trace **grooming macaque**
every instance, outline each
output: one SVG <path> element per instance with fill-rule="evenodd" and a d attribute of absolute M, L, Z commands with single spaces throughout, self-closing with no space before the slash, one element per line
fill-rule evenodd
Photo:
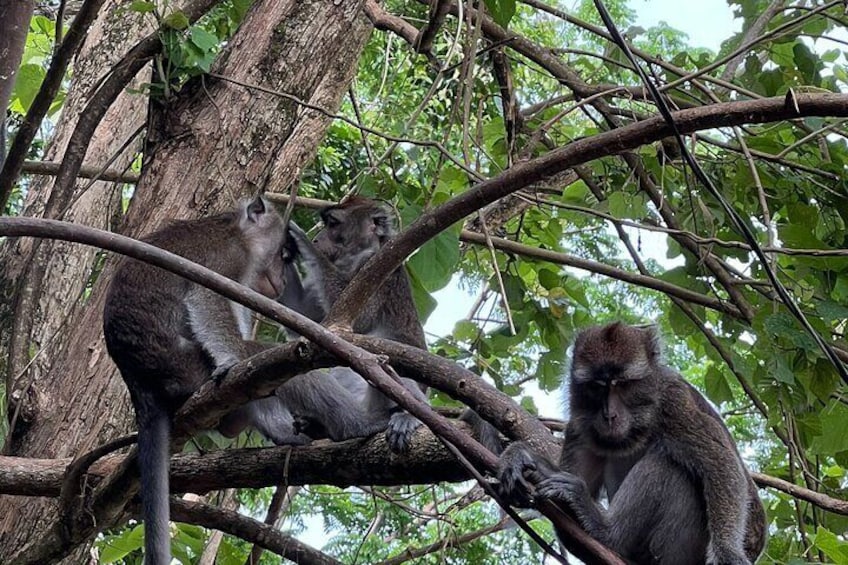
<path fill-rule="evenodd" d="M 632 562 L 663 564 L 741 564 L 754 562 L 765 542 L 765 515 L 754 484 L 746 470 L 731 437 L 716 411 L 677 373 L 661 363 L 657 336 L 653 328 L 638 328 L 617 323 L 580 332 L 574 347 L 568 390 L 570 411 L 558 467 L 520 443 L 513 444 L 502 454 L 499 475 L 502 494 L 517 506 L 529 506 L 534 498 L 560 502 L 594 538 Z M 608 500 L 608 509 L 597 503 L 603 489 Z"/>
<path fill-rule="evenodd" d="M 104 310 L 104 330 L 107 348 L 128 387 L 136 413 L 139 432 L 139 460 L 147 565 L 170 563 L 168 487 L 169 440 L 173 414 L 180 405 L 206 381 L 222 376 L 235 364 L 273 345 L 249 340 L 252 324 L 249 310 L 213 292 L 159 268 L 127 258 L 118 266 L 109 289 Z M 283 220 L 264 198 L 243 202 L 236 210 L 204 219 L 176 222 L 145 238 L 147 242 L 205 266 L 271 298 L 279 297 L 284 287 L 284 259 L 291 254 L 283 246 Z M 278 389 L 277 395 L 247 403 L 224 418 L 220 430 L 232 436 L 250 425 L 277 444 L 301 444 L 310 441 L 301 428 L 318 431 L 336 440 L 370 435 L 385 429 L 385 423 L 364 412 L 361 395 L 351 394 L 331 374 L 309 373 L 293 378 Z M 312 407 L 311 421 L 300 421 L 291 415 L 305 404 Z"/>
<path fill-rule="evenodd" d="M 357 197 L 337 206 L 326 208 L 320 214 L 325 226 L 312 243 L 296 225 L 289 226 L 304 272 L 303 281 L 295 269 L 287 269 L 285 291 L 281 299 L 284 304 L 317 321 L 322 320 L 347 285 L 359 270 L 395 232 L 393 218 L 385 208 L 373 200 Z M 386 282 L 371 296 L 353 324 L 355 332 L 389 339 L 424 349 L 426 345 L 423 330 L 418 319 L 407 274 L 402 267 L 394 271 Z M 413 433 L 421 423 L 417 418 L 399 410 L 396 404 L 353 372 L 349 371 L 343 385 L 347 391 L 364 396 L 364 411 L 368 416 L 386 422 L 389 447 L 396 452 L 406 452 Z M 498 431 L 469 408 L 460 418 L 471 426 L 473 434 L 490 450 L 500 454 L 502 445 Z M 426 402 L 426 388 L 410 378 L 403 378 L 404 385 L 421 400 Z M 367 425 L 372 425 L 373 421 L 366 418 Z"/>
<path fill-rule="evenodd" d="M 244 338 L 250 333 L 250 315 L 247 309 L 215 293 L 159 268 L 132 259 L 124 259 L 116 271 L 107 294 L 104 312 L 104 331 L 108 352 L 118 367 L 130 393 L 137 419 L 142 502 L 145 525 L 145 563 L 158 565 L 170 563 L 168 485 L 169 441 L 173 413 L 203 383 L 226 372 L 233 365 L 263 347 Z M 241 203 L 237 210 L 198 220 L 174 222 L 143 240 L 191 260 L 273 298 L 283 291 L 283 227 L 281 218 L 263 198 Z"/>
<path fill-rule="evenodd" d="M 343 204 L 327 208 L 320 213 L 325 226 L 312 243 L 294 224 L 290 230 L 305 272 L 302 282 L 294 268 L 287 272 L 285 290 L 280 302 L 317 321 L 321 321 L 335 301 L 359 269 L 395 233 L 391 215 L 379 203 L 363 198 L 352 198 Z M 402 267 L 394 272 L 379 290 L 372 295 L 353 324 L 354 332 L 391 339 L 424 349 L 426 345 L 423 330 L 417 316 L 407 275 Z M 390 448 L 397 453 L 406 451 L 414 431 L 422 424 L 419 420 L 406 412 L 400 411 L 396 404 L 376 389 L 368 386 L 365 393 L 364 408 L 366 413 L 387 423 L 387 438 Z M 411 379 L 403 379 L 405 386 L 421 400 L 426 402 L 426 389 Z"/>

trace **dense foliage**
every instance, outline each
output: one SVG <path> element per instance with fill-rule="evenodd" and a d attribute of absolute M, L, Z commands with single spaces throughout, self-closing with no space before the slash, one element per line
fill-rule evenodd
<path fill-rule="evenodd" d="M 540 405 L 548 417 L 565 374 L 567 350 L 577 328 L 616 319 L 660 325 L 670 363 L 700 388 L 723 412 L 750 468 L 844 500 L 848 454 L 848 404 L 838 372 L 776 296 L 762 268 L 722 208 L 684 165 L 673 139 L 626 154 L 599 159 L 524 190 L 503 204 L 448 230 L 418 250 L 408 262 L 422 316 L 457 321 L 446 335 L 430 335 L 431 350 L 475 370 L 533 411 Z M 299 195 L 335 201 L 351 191 L 387 200 L 397 208 L 402 228 L 428 209 L 520 162 L 601 131 L 642 120 L 657 112 L 621 50 L 607 39 L 592 1 L 569 3 L 486 0 L 490 14 L 525 42 L 499 39 L 473 23 L 448 16 L 425 57 L 392 31 L 374 31 L 347 101 L 299 187 Z M 776 273 L 815 328 L 834 347 L 848 352 L 848 188 L 843 179 L 848 153 L 844 120 L 813 118 L 703 132 L 687 137 L 687 148 L 756 234 Z M 690 44 L 686 35 L 663 24 L 647 29 L 632 26 L 642 2 L 611 1 L 607 7 L 674 107 L 689 108 L 724 101 L 788 95 L 793 92 L 848 91 L 844 35 L 844 2 L 811 7 L 763 0 L 729 0 L 742 30 L 726 38 L 718 53 Z M 541 551 L 516 529 L 505 529 L 497 508 L 470 484 L 374 490 L 313 487 L 294 493 L 283 527 L 347 563 L 371 563 L 436 543 L 418 563 L 526 563 L 540 560 Z M 762 489 L 771 533 L 763 562 L 848 562 L 848 519 L 777 490 Z M 177 21 L 166 41 L 170 69 L 144 92 L 158 97 L 207 70 L 219 43 L 230 35 L 247 4 L 235 1 L 188 30 Z M 42 15 L 33 19 L 11 106 L 10 132 L 32 101 L 49 59 L 56 22 Z M 101 561 L 139 563 L 140 532 L 133 528 L 101 537 Z M 174 547 L 183 563 L 195 562 L 211 532 L 182 525 Z M 428 5 L 410 0 L 386 0 L 381 8 L 419 27 L 429 21 Z M 226 536 L 218 552 L 218 563 L 243 563 L 251 546 Z M 240 492 L 237 497 L 241 510 L 262 517 L 271 492 Z M 493 247 L 468 242 L 461 229 L 482 231 L 494 238 Z M 524 244 L 524 253 L 495 251 L 499 237 Z M 7 210 L 15 214 L 28 183 L 24 177 Z M 154 17 L 150 3 L 136 2 L 136 17 Z M 295 214 L 301 225 L 312 225 L 312 213 L 301 209 Z M 760 29 L 759 16 L 775 5 L 780 6 Z M 695 301 L 676 291 L 682 287 L 705 298 Z M 37 153 L 51 132 L 48 124 L 33 152 Z M 548 524 L 533 524 L 551 538 Z M 432 403 L 454 405 L 440 395 Z M 556 252 L 539 258 L 539 248 Z M 262 563 L 279 562 L 266 553 Z"/>

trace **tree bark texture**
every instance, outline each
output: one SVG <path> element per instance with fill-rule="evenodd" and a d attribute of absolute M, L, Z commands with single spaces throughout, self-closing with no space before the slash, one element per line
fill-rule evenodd
<path fill-rule="evenodd" d="M 207 76 L 188 85 L 163 107 L 156 123 L 162 125 L 152 134 L 156 141 L 145 160 L 143 171 L 121 231 L 136 237 L 152 231 L 171 218 L 199 217 L 229 207 L 237 198 L 269 187 L 286 187 L 297 181 L 303 167 L 312 159 L 330 121 L 323 113 L 305 109 L 291 100 Z M 239 30 L 213 65 L 213 72 L 242 83 L 291 94 L 300 99 L 335 113 L 354 74 L 358 58 L 372 28 L 361 11 L 361 0 L 326 2 L 322 0 L 267 0 L 255 2 Z M 49 359 L 49 378 L 34 381 L 29 401 L 37 404 L 25 437 L 15 445 L 15 455 L 48 458 L 73 456 L 128 430 L 131 411 L 123 383 L 105 351 L 101 330 L 104 293 L 114 265 L 109 259 L 85 303 L 70 311 L 61 347 L 52 347 L 45 357 Z M 53 501 L 41 503 L 6 496 L 0 499 L 0 563 L 57 517 Z M 69 301 L 74 295 L 65 290 L 56 302 Z M 67 257 L 78 257 L 82 249 L 73 247 Z"/>
<path fill-rule="evenodd" d="M 8 361 L 4 372 L 9 389 L 22 404 L 18 422 L 26 426 L 41 408 L 52 410 L 53 396 L 60 391 L 41 382 L 49 377 L 58 352 L 64 349 L 69 335 L 67 328 L 79 307 L 96 259 L 97 250 L 56 242 L 43 242 L 37 246 L 34 240 L 22 239 L 7 243 L 0 251 L 0 292 L 4 293 L 0 302 L 0 359 Z M 87 101 L 87 95 L 132 44 L 153 29 L 151 20 L 127 10 L 130 0 L 119 0 L 106 5 L 91 28 L 73 67 L 73 80 L 46 156 L 49 160 L 61 160 L 67 142 Z M 99 168 L 144 124 L 145 97 L 125 92 L 115 102 L 98 128 L 87 153 L 87 165 Z M 77 183 L 68 199 L 72 203 L 62 219 L 107 229 L 120 212 L 121 185 L 109 182 L 96 182 L 87 187 L 90 181 L 84 180 Z M 53 177 L 35 177 L 28 186 L 23 215 L 39 217 L 53 190 Z M 115 160 L 113 167 L 128 168 L 139 144 L 135 144 Z M 6 452 L 27 449 L 26 445 L 6 447 Z M 132 86 L 137 88 L 150 77 L 136 79 Z"/>

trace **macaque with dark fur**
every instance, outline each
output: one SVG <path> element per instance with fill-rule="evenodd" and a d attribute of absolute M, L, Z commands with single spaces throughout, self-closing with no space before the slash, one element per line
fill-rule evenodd
<path fill-rule="evenodd" d="M 104 312 L 104 331 L 108 351 L 127 385 L 137 416 L 142 505 L 145 525 L 145 564 L 152 565 L 170 564 L 168 485 L 169 440 L 173 414 L 179 406 L 206 381 L 223 376 L 233 365 L 273 345 L 250 340 L 252 326 L 250 310 L 174 274 L 136 260 L 124 259 L 117 269 L 108 292 Z M 237 210 L 197 220 L 175 222 L 143 240 L 212 269 L 271 298 L 278 298 L 284 287 L 284 257 L 282 219 L 266 200 L 259 198 L 241 203 Z M 313 406 L 314 418 L 309 427 L 338 440 L 371 435 L 386 428 L 383 422 L 365 413 L 360 398 L 344 388 L 332 375 L 305 373 L 280 386 L 277 395 L 251 402 L 224 418 L 220 430 L 232 436 L 251 425 L 278 445 L 308 443 L 309 439 L 292 413 L 306 402 Z"/>
<path fill-rule="evenodd" d="M 293 224 L 290 230 L 305 272 L 302 281 L 294 269 L 287 272 L 286 287 L 280 302 L 317 321 L 322 321 L 335 301 L 356 273 L 394 233 L 393 218 L 383 206 L 371 200 L 355 197 L 343 204 L 326 208 L 320 213 L 325 227 L 312 242 Z M 426 342 L 413 300 L 406 270 L 402 267 L 394 271 L 381 288 L 372 295 L 353 324 L 353 330 L 358 333 L 387 338 L 426 350 Z M 399 409 L 395 403 L 376 389 L 368 385 L 365 393 L 364 410 L 368 415 L 387 421 L 387 438 L 390 448 L 397 453 L 407 451 L 413 433 L 422 424 L 417 418 Z M 404 384 L 420 400 L 426 402 L 426 388 L 412 380 L 403 378 Z"/>
<path fill-rule="evenodd" d="M 658 564 L 747 564 L 755 561 L 765 545 L 765 515 L 754 484 L 746 470 L 730 434 L 713 407 L 678 374 L 662 363 L 656 330 L 615 323 L 582 331 L 575 342 L 568 389 L 570 409 L 559 466 L 551 463 L 519 442 L 508 447 L 501 457 L 499 474 L 501 494 L 518 506 L 530 506 L 533 497 L 561 503 L 593 537 L 631 562 Z M 597 503 L 603 489 L 609 502 L 608 509 Z"/>

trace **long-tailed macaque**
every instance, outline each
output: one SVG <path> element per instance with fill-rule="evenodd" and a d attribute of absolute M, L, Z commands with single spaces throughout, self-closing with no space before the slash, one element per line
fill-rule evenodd
<path fill-rule="evenodd" d="M 316 321 L 322 320 L 338 297 L 357 272 L 395 232 L 393 217 L 382 205 L 370 199 L 355 197 L 340 205 L 328 207 L 321 212 L 324 228 L 312 243 L 297 226 L 292 223 L 290 231 L 304 270 L 303 281 L 295 269 L 287 269 L 285 291 L 280 301 Z M 423 329 L 418 318 L 407 274 L 402 266 L 394 271 L 384 285 L 372 295 L 353 324 L 353 329 L 358 333 L 381 337 L 425 349 L 426 345 Z M 420 424 L 417 418 L 399 410 L 395 403 L 364 381 L 355 372 L 347 371 L 341 380 L 343 387 L 351 393 L 363 397 L 366 426 L 374 426 L 373 418 L 386 423 L 388 444 L 394 452 L 403 452 L 408 449 L 411 436 Z M 475 412 L 469 409 L 462 413 L 461 419 L 470 425 L 473 435 L 492 451 L 500 453 L 502 445 L 498 431 Z M 426 388 L 409 378 L 403 378 L 406 387 L 421 400 L 426 402 Z M 308 420 L 316 412 L 304 404 L 301 409 Z"/>
<path fill-rule="evenodd" d="M 282 303 L 317 321 L 321 321 L 335 301 L 359 269 L 394 233 L 393 217 L 378 202 L 357 197 L 337 206 L 326 208 L 320 213 L 325 227 L 312 242 L 293 224 L 290 230 L 305 272 L 303 281 L 294 269 L 287 271 L 285 290 L 281 299 Z M 353 324 L 354 332 L 382 337 L 425 349 L 426 345 L 423 329 L 418 319 L 407 274 L 402 266 L 394 271 L 381 288 L 373 294 Z M 396 404 L 370 385 L 365 392 L 364 406 L 366 414 L 387 421 L 387 438 L 390 448 L 397 452 L 407 451 L 413 433 L 422 424 L 418 419 L 398 408 Z M 411 379 L 403 379 L 406 387 L 421 400 L 426 402 L 426 388 Z"/>
<path fill-rule="evenodd" d="M 249 311 L 221 296 L 166 271 L 133 259 L 124 259 L 117 268 L 108 291 L 104 311 L 104 331 L 108 352 L 118 367 L 128 388 L 137 417 L 142 506 L 145 525 L 145 564 L 161 565 L 170 563 L 168 487 L 169 440 L 173 413 L 189 396 L 214 375 L 222 375 L 234 364 L 250 355 L 256 347 L 243 338 L 250 333 Z M 145 238 L 147 242 L 201 264 L 272 298 L 281 294 L 283 285 L 283 228 L 281 218 L 263 198 L 241 203 L 236 210 L 197 220 L 175 222 Z"/>
<path fill-rule="evenodd" d="M 568 386 L 569 414 L 559 466 L 551 463 L 521 443 L 510 445 L 502 455 L 499 475 L 502 494 L 518 506 L 529 506 L 532 497 L 549 499 L 564 504 L 591 536 L 634 563 L 742 565 L 755 561 L 765 542 L 765 515 L 754 484 L 748 474 L 731 437 L 716 411 L 679 374 L 662 364 L 656 330 L 615 323 L 582 331 L 575 342 Z M 610 503 L 607 509 L 597 503 L 603 488 Z"/>

